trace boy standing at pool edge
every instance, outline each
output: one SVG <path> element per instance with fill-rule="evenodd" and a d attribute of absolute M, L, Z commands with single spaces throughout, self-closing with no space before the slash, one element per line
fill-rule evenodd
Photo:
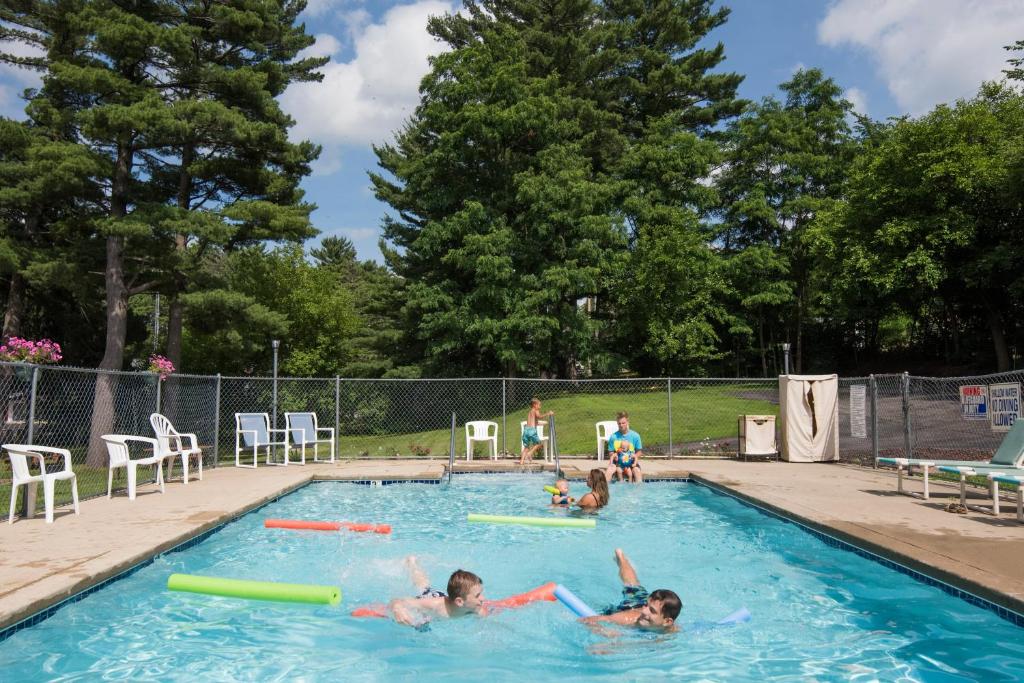
<path fill-rule="evenodd" d="M 474 614 L 483 615 L 483 582 L 476 574 L 460 569 L 452 573 L 448 581 L 446 593 L 431 588 L 427 577 L 418 564 L 414 556 L 409 556 L 405 561 L 412 580 L 419 593 L 416 597 L 395 599 L 390 602 L 388 606 L 396 622 L 402 624 L 421 628 L 433 618 L 452 618 Z"/>
<path fill-rule="evenodd" d="M 531 460 L 535 456 L 536 452 L 542 445 L 538 432 L 537 427 L 539 419 L 554 415 L 553 410 L 543 414 L 540 413 L 541 403 L 539 398 L 535 397 L 531 399 L 531 407 L 527 417 L 526 424 L 522 437 L 522 443 L 523 447 L 521 453 L 520 465 L 526 465 L 528 459 Z"/>
<path fill-rule="evenodd" d="M 609 463 L 605 472 L 606 480 L 610 483 L 614 474 L 618 472 L 621 481 L 624 477 L 636 483 L 642 483 L 642 474 L 640 468 L 639 459 L 642 453 L 642 443 L 640 435 L 629 428 L 629 416 L 627 412 L 623 411 L 617 414 L 617 422 L 618 430 L 607 439 L 607 449 L 609 457 Z"/>

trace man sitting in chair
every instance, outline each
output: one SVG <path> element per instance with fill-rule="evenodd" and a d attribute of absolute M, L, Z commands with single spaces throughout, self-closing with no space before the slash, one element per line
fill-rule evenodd
<path fill-rule="evenodd" d="M 629 428 L 629 417 L 628 412 L 618 412 L 617 419 L 618 431 L 609 436 L 607 443 L 609 462 L 605 472 L 606 479 L 610 483 L 614 474 L 618 473 L 620 481 L 624 478 L 635 483 L 642 483 L 642 474 L 640 468 L 639 460 L 642 453 L 642 443 L 640 435 Z"/>

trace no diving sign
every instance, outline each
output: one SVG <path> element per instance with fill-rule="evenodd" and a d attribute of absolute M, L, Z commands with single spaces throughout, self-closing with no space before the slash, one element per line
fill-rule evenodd
<path fill-rule="evenodd" d="M 1005 383 L 1003 384 L 993 384 L 989 387 L 991 426 L 992 431 L 1009 431 L 1020 414 L 1021 392 L 1020 383 Z"/>

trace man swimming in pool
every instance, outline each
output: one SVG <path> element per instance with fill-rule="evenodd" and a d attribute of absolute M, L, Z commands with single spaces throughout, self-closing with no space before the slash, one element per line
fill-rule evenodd
<path fill-rule="evenodd" d="M 677 594 L 669 589 L 659 589 L 649 593 L 639 582 L 635 570 L 621 549 L 615 549 L 615 558 L 623 585 L 622 592 L 622 599 L 618 605 L 606 609 L 602 615 L 580 619 L 585 623 L 604 635 L 617 635 L 617 633 L 603 628 L 602 624 L 611 624 L 650 631 L 674 632 L 678 630 L 675 621 L 681 612 L 682 604 Z"/>
<path fill-rule="evenodd" d="M 433 618 L 453 618 L 473 614 L 484 615 L 483 582 L 476 574 L 460 569 L 452 573 L 448 581 L 446 593 L 431 588 L 427 577 L 418 564 L 415 556 L 409 556 L 405 561 L 414 585 L 419 592 L 416 597 L 394 599 L 387 605 L 397 623 L 421 628 Z"/>

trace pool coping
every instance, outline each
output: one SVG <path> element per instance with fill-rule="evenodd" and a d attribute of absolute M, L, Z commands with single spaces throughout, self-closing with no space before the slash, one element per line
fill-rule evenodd
<path fill-rule="evenodd" d="M 228 524 L 247 514 L 313 483 L 335 481 L 366 485 L 389 485 L 399 483 L 441 484 L 446 476 L 424 478 L 422 471 L 413 475 L 404 475 L 393 472 L 362 472 L 358 474 L 307 470 L 304 475 L 269 493 L 141 550 L 101 571 L 75 582 L 68 587 L 26 604 L 5 615 L 0 624 L 0 641 L 47 618 L 66 604 L 77 601 L 116 580 L 127 576 L 162 555 L 182 549 L 203 540 Z M 1016 625 L 1024 627 L 1024 600 L 930 565 L 912 556 L 874 542 L 865 536 L 851 533 L 779 506 L 697 473 L 673 472 L 660 476 L 652 472 L 646 477 L 649 482 L 692 482 L 733 498 L 781 520 L 796 524 L 818 538 L 868 558 L 990 611 Z M 456 469 L 453 474 L 476 474 L 517 473 L 504 469 Z"/>

